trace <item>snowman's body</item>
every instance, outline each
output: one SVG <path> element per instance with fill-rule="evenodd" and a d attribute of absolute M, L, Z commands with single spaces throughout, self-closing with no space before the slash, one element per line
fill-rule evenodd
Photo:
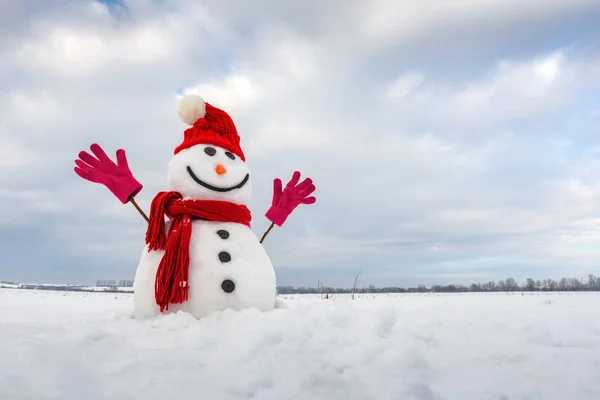
<path fill-rule="evenodd" d="M 254 308 L 266 311 L 276 308 L 276 279 L 273 266 L 257 236 L 248 226 L 239 223 L 210 221 L 195 219 L 192 224 L 190 243 L 188 279 L 188 299 L 180 304 L 169 304 L 167 312 L 186 311 L 199 319 L 216 310 Z M 168 190 L 180 193 L 184 199 L 224 201 L 246 206 L 250 198 L 251 188 L 250 172 L 244 160 L 224 148 L 204 143 L 192 144 L 174 154 L 168 166 Z M 134 285 L 134 313 L 136 318 L 147 318 L 161 314 L 155 298 L 155 279 L 164 250 L 148 251 L 147 245 L 143 251 L 137 268 Z"/>
<path fill-rule="evenodd" d="M 169 312 L 185 311 L 199 319 L 212 312 L 230 308 L 236 310 L 247 308 L 255 308 L 266 311 L 275 308 L 276 290 L 276 276 L 269 258 L 254 232 L 245 225 L 234 223 L 224 223 L 198 220 L 193 222 L 190 252 L 189 283 L 190 290 L 188 300 L 181 304 L 173 304 L 169 306 Z M 134 286 L 135 318 L 148 318 L 161 314 L 155 299 L 155 281 L 156 273 L 164 251 L 148 251 L 147 245 L 142 254 L 136 273 Z"/>

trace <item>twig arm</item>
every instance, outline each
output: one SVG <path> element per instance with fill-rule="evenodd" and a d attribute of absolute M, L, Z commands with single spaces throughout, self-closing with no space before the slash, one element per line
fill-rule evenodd
<path fill-rule="evenodd" d="M 144 218 L 147 221 L 145 222 L 149 222 L 149 218 L 139 206 L 135 200 L 134 197 L 130 197 L 129 201 L 131 202 L 138 211 Z"/>
<path fill-rule="evenodd" d="M 260 242 L 262 244 L 264 240 L 269 233 L 272 229 L 274 227 L 274 223 L 272 222 L 268 229 L 266 230 L 261 239 Z"/>

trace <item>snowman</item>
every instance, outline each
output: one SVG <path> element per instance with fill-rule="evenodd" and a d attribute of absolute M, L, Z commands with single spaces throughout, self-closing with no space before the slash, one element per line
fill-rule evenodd
<path fill-rule="evenodd" d="M 183 141 L 175 150 L 167 169 L 167 191 L 159 192 L 152 201 L 148 217 L 135 202 L 135 197 L 143 188 L 130 171 L 124 149 L 118 149 L 115 164 L 97 143 L 89 147 L 96 157 L 84 151 L 80 152 L 74 170 L 81 178 L 104 185 L 124 204 L 131 202 L 148 222 L 144 247 L 137 268 L 134 281 L 134 316 L 138 319 L 150 318 L 161 314 L 182 311 L 200 319 L 212 312 L 228 309 L 239 310 L 250 308 L 268 311 L 278 307 L 275 270 L 261 243 L 274 225 L 281 227 L 293 210 L 300 204 L 313 204 L 315 187 L 310 177 L 299 183 L 300 174 L 297 170 L 284 189 L 280 179 L 275 179 L 272 204 L 265 215 L 272 223 L 260 241 L 251 228 L 252 215 L 247 206 L 250 200 L 252 181 L 236 128 L 231 118 L 226 112 L 207 103 L 199 95 L 186 95 L 180 100 L 178 112 L 180 119 L 191 127 L 184 131 Z"/>

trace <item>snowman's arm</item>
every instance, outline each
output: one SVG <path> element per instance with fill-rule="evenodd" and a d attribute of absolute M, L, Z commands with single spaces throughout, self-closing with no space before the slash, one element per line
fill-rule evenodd
<path fill-rule="evenodd" d="M 276 223 L 272 222 L 268 229 L 265 231 L 260 241 L 261 245 L 262 244 L 264 240 L 269 233 L 271 231 L 275 224 Z"/>
<path fill-rule="evenodd" d="M 135 200 L 133 196 L 131 196 L 129 200 L 129 202 L 131 202 L 137 210 L 147 222 L 149 222 L 149 218 L 148 217 L 140 207 Z"/>

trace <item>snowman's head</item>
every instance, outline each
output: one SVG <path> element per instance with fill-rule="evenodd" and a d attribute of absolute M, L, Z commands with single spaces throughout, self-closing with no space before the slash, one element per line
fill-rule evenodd
<path fill-rule="evenodd" d="M 251 187 L 250 172 L 246 164 L 242 159 L 226 149 L 212 145 L 199 144 L 182 150 L 171 159 L 168 168 L 168 184 L 169 190 L 177 191 L 185 197 L 196 199 L 221 200 L 247 205 L 250 197 Z"/>
<path fill-rule="evenodd" d="M 204 102 L 200 96 L 186 95 L 180 102 L 178 113 L 182 121 L 192 126 L 184 132 L 184 142 L 175 149 L 175 153 L 168 166 L 168 189 L 182 194 L 184 198 L 228 201 L 233 203 L 247 205 L 249 201 L 251 192 L 251 183 L 250 172 L 239 144 L 239 137 L 233 122 L 227 113 Z"/>

